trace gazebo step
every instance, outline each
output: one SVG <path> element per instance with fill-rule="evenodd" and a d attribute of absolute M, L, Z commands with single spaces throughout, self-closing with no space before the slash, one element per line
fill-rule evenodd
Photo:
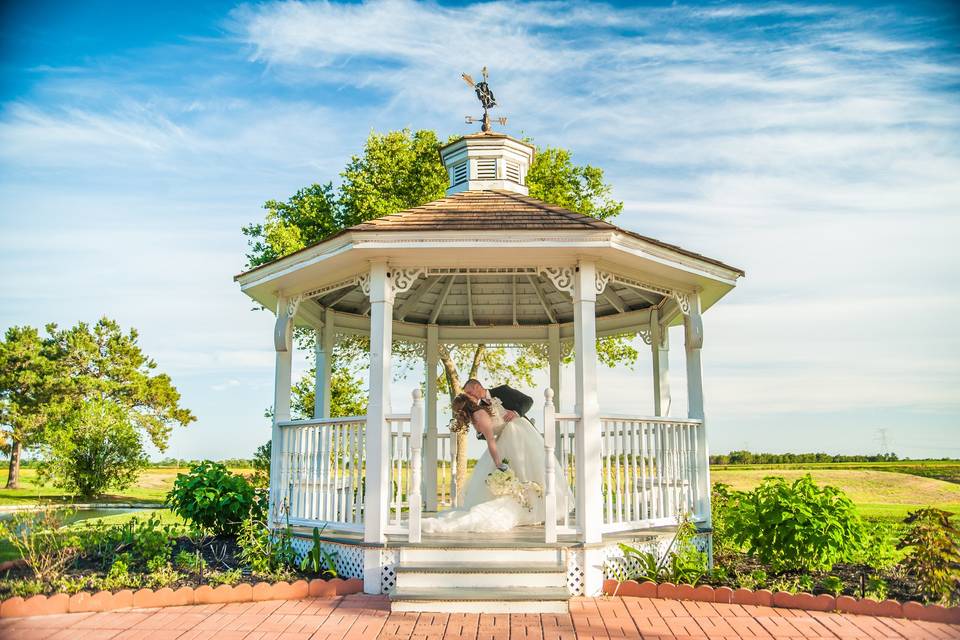
<path fill-rule="evenodd" d="M 418 546 L 416 547 L 404 547 L 399 550 L 399 563 L 404 566 L 432 563 L 443 565 L 508 563 L 516 565 L 520 564 L 543 563 L 564 564 L 566 558 L 565 549 L 552 547 L 541 548 L 491 547 L 454 548 L 448 547 Z"/>
<path fill-rule="evenodd" d="M 499 588 L 460 588 L 452 590 L 448 588 L 440 588 L 396 589 L 391 596 L 391 610 L 398 611 L 481 613 L 568 613 L 569 592 L 565 587 Z"/>
<path fill-rule="evenodd" d="M 431 588 L 440 588 L 453 590 L 479 588 L 550 588 L 559 587 L 566 588 L 567 580 L 565 567 L 556 563 L 530 563 L 526 564 L 508 563 L 425 563 L 421 565 L 401 565 L 396 568 L 396 588 L 401 590 Z"/>

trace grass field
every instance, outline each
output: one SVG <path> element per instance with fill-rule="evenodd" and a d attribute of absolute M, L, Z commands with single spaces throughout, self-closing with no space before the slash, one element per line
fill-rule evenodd
<path fill-rule="evenodd" d="M 172 487 L 177 474 L 188 472 L 187 468 L 147 468 L 141 475 L 137 485 L 130 488 L 119 494 L 110 494 L 99 497 L 94 501 L 100 503 L 124 503 L 128 502 L 161 504 Z M 37 482 L 36 468 L 22 468 L 21 473 L 21 488 L 14 490 L 0 489 L 0 505 L 15 504 L 33 504 L 39 502 L 75 502 L 74 498 L 66 495 L 60 490 L 51 486 L 42 487 Z M 0 472 L 0 487 L 5 485 L 8 474 L 6 466 Z M 247 475 L 252 473 L 252 469 L 231 469 L 236 473 Z"/>

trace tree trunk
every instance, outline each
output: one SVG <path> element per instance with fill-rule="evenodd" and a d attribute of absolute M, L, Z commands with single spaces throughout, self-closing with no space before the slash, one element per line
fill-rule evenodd
<path fill-rule="evenodd" d="M 10 458 L 9 465 L 8 477 L 5 489 L 16 489 L 20 488 L 19 479 L 21 451 L 21 444 L 16 438 L 11 438 Z"/>

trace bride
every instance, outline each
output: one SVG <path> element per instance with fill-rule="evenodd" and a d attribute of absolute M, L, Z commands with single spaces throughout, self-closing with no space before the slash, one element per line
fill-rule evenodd
<path fill-rule="evenodd" d="M 454 421 L 464 427 L 472 425 L 487 443 L 487 449 L 479 458 L 465 489 L 463 506 L 445 511 L 437 517 L 422 519 L 422 531 L 427 533 L 478 532 L 504 532 L 519 526 L 543 523 L 544 517 L 545 462 L 543 438 L 530 421 L 513 411 L 505 409 L 500 399 L 491 396 L 478 381 L 471 380 L 452 403 Z M 497 470 L 511 470 L 523 488 L 523 500 L 513 495 L 495 495 L 487 483 L 488 477 Z M 561 518 L 573 505 L 572 495 L 560 470 L 556 483 L 557 513 Z"/>

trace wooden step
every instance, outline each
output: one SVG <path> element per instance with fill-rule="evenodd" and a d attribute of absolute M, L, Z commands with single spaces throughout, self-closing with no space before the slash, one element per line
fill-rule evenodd
<path fill-rule="evenodd" d="M 398 589 L 442 588 L 453 590 L 475 588 L 515 588 L 526 587 L 535 588 L 566 587 L 567 579 L 565 567 L 556 563 L 494 563 L 473 564 L 445 563 L 425 563 L 416 565 L 399 565 L 396 571 L 396 585 Z"/>
<path fill-rule="evenodd" d="M 556 572 L 565 573 L 566 565 L 554 562 L 527 562 L 519 564 L 514 562 L 459 563 L 453 564 L 445 562 L 419 562 L 415 563 L 404 563 L 397 567 L 397 573 L 448 573 L 452 572 L 461 573 L 549 573 Z"/>

